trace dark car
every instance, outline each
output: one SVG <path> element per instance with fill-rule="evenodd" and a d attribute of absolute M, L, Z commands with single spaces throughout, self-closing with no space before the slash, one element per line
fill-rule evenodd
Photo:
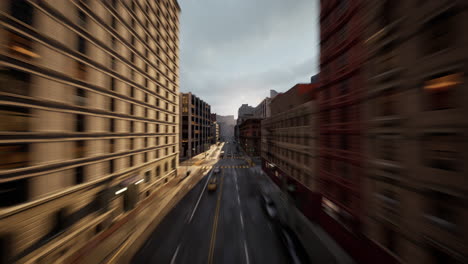
<path fill-rule="evenodd" d="M 262 205 L 269 218 L 274 220 L 277 219 L 278 214 L 276 206 L 274 202 L 267 194 L 263 193 L 261 193 L 261 197 Z"/>

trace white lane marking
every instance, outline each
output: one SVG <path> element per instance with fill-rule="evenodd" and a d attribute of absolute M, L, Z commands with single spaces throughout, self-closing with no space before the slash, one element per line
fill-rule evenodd
<path fill-rule="evenodd" d="M 212 174 L 212 171 L 211 171 L 206 182 L 204 187 L 194 208 L 188 222 L 191 222 L 196 211 L 200 201 L 204 193 L 208 183 Z"/>
<path fill-rule="evenodd" d="M 244 224 L 243 217 L 241 212 L 239 212 L 241 222 L 241 226 L 243 230 L 244 228 Z"/>
<path fill-rule="evenodd" d="M 239 193 L 237 193 L 237 199 L 239 206 L 240 204 L 240 200 Z"/>
<path fill-rule="evenodd" d="M 249 264 L 249 256 L 247 247 L 246 242 L 246 240 L 244 240 L 244 249 L 246 261 L 247 264 Z"/>
<path fill-rule="evenodd" d="M 177 247 L 175 252 L 171 260 L 170 264 L 174 264 L 180 248 L 180 243 Z"/>

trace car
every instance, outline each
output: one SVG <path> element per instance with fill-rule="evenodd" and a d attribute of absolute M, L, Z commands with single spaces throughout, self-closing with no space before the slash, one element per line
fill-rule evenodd
<path fill-rule="evenodd" d="M 220 170 L 219 168 L 215 168 L 213 171 L 213 173 L 217 174 L 221 171 Z"/>
<path fill-rule="evenodd" d="M 269 196 L 264 193 L 261 194 L 261 199 L 263 207 L 265 211 L 270 219 L 277 219 L 278 214 L 276 206 L 274 202 Z"/>
<path fill-rule="evenodd" d="M 208 186 L 208 191 L 211 192 L 215 191 L 217 187 L 217 179 L 216 177 L 212 177 L 209 181 Z"/>

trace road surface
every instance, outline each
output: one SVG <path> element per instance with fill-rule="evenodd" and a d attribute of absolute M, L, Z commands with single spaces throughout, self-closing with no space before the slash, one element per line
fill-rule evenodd
<path fill-rule="evenodd" d="M 171 211 L 163 220 L 135 256 L 132 263 L 189 263 L 193 264 L 230 263 L 235 264 L 288 263 L 287 253 L 272 223 L 266 215 L 261 205 L 257 188 L 257 177 L 259 177 L 236 150 L 234 143 L 224 144 L 225 157 L 217 161 L 214 166 L 220 168 L 219 174 L 208 173 Z M 217 189 L 211 193 L 207 191 L 208 177 L 218 177 Z M 206 166 L 202 162 L 201 166 Z"/>

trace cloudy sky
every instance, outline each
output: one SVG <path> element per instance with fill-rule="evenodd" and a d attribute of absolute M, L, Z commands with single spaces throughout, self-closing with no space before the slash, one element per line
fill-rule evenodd
<path fill-rule="evenodd" d="M 194 93 L 212 106 L 212 111 L 222 115 L 234 114 L 237 118 L 237 110 L 243 102 L 255 106 L 265 97 L 269 95 L 269 90 L 286 91 L 298 82 L 309 82 L 311 76 L 318 72 L 318 0 L 178 0 L 182 10 L 181 17 L 181 57 L 181 91 Z"/>

